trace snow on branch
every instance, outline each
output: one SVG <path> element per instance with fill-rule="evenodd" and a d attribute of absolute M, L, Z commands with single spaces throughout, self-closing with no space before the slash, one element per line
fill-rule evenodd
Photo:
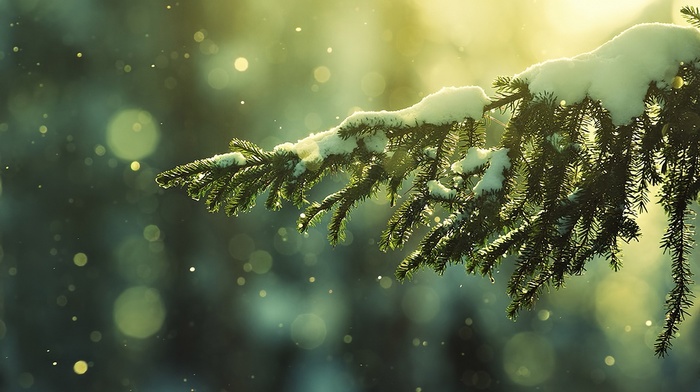
<path fill-rule="evenodd" d="M 354 113 L 334 128 L 265 151 L 249 141 L 232 139 L 229 152 L 175 167 L 158 175 L 156 181 L 164 188 L 182 186 L 194 200 L 203 198 L 208 209 L 234 215 L 251 209 L 259 196 L 268 191 L 265 206 L 276 211 L 286 200 L 304 210 L 297 224 L 302 232 L 328 214 L 328 238 L 334 244 L 343 239 L 349 213 L 366 199 L 385 191 L 394 210 L 378 243 L 383 251 L 403 247 L 419 226 L 429 230 L 395 270 L 401 280 L 426 267 L 440 273 L 451 264 L 463 264 L 467 272 L 493 277 L 502 262 L 515 263 L 506 290 L 513 300 L 506 313 L 515 318 L 521 309 L 531 309 L 542 291 L 562 287 L 567 277 L 583 274 L 587 263 L 597 257 L 606 259 L 614 271 L 622 267 L 619 242 L 637 240 L 641 234 L 635 219 L 649 201 L 648 190 L 655 185 L 661 185 L 661 200 L 670 221 L 661 245 L 670 253 L 674 286 L 666 304 L 666 323 L 655 348 L 657 355 L 666 355 L 680 323 L 692 305 L 692 282 L 688 259 L 693 244 L 690 206 L 697 200 L 700 187 L 700 34 L 697 29 L 664 24 L 643 24 L 631 28 L 589 53 L 534 65 L 514 77 L 499 77 L 494 83 L 496 95 L 490 99 L 480 87 L 446 87 L 404 110 Z M 317 202 L 307 202 L 306 193 L 327 175 L 338 172 L 349 173 L 347 185 Z M 485 130 L 492 110 L 508 110 L 511 116 L 498 145 L 486 145 Z M 450 213 L 447 219 L 436 221 L 431 214 L 438 207 Z M 683 9 L 692 18 L 700 12 Z"/>
<path fill-rule="evenodd" d="M 615 125 L 624 125 L 643 113 L 645 96 L 650 83 L 655 82 L 661 87 L 670 86 L 680 64 L 694 60 L 700 55 L 700 32 L 695 28 L 657 23 L 649 23 L 633 26 L 594 50 L 574 57 L 547 61 L 530 67 L 514 77 L 526 81 L 532 94 L 550 93 L 569 104 L 579 102 L 587 97 L 601 102 L 603 107 L 610 112 Z"/>
<path fill-rule="evenodd" d="M 481 87 L 475 86 L 468 86 L 464 87 L 445 87 L 435 93 L 428 95 L 416 104 L 408 108 L 396 111 L 362 112 L 357 112 L 348 117 L 340 124 L 339 128 L 350 128 L 360 126 L 382 125 L 397 128 L 414 126 L 420 124 L 428 124 L 439 125 L 458 122 L 467 118 L 478 119 L 482 117 L 485 106 L 491 102 Z"/>
<path fill-rule="evenodd" d="M 467 118 L 478 119 L 482 117 L 485 105 L 491 102 L 482 88 L 471 86 L 467 87 L 446 87 L 437 92 L 427 96 L 416 104 L 408 108 L 396 111 L 362 111 L 354 113 L 343 121 L 340 125 L 327 131 L 311 135 L 294 143 L 285 143 L 274 147 L 274 152 L 295 154 L 301 161 L 295 165 L 294 175 L 298 176 L 308 169 L 316 171 L 326 157 L 350 154 L 358 147 L 358 141 L 362 140 L 367 152 L 382 153 L 386 147 L 388 140 L 382 130 L 370 135 L 340 136 L 341 131 L 362 128 L 388 128 L 393 129 L 410 128 L 422 125 L 441 125 L 459 122 Z"/>

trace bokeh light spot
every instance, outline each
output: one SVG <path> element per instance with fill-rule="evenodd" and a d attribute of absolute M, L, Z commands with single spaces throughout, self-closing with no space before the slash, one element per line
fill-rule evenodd
<path fill-rule="evenodd" d="M 392 287 L 393 281 L 391 278 L 392 277 L 384 276 L 386 277 L 382 277 L 379 281 L 380 286 L 385 289 L 388 289 Z"/>
<path fill-rule="evenodd" d="M 102 145 L 98 144 L 99 145 L 96 145 L 94 150 L 96 155 L 99 156 L 104 156 L 106 152 L 106 148 Z"/>
<path fill-rule="evenodd" d="M 92 331 L 90 334 L 90 340 L 95 343 L 101 341 L 102 337 L 102 333 L 99 331 Z"/>
<path fill-rule="evenodd" d="M 81 252 L 74 254 L 73 261 L 76 266 L 77 266 L 81 267 L 86 265 L 88 260 L 88 258 L 86 254 Z"/>
<path fill-rule="evenodd" d="M 261 250 L 256 250 L 251 253 L 249 261 L 250 268 L 254 273 L 259 274 L 264 274 L 270 271 L 271 267 L 272 269 L 273 260 L 272 256 L 268 252 Z"/>
<path fill-rule="evenodd" d="M 237 71 L 242 72 L 246 71 L 249 67 L 249 63 L 247 59 L 243 57 L 239 57 L 234 60 L 234 67 Z"/>
<path fill-rule="evenodd" d="M 76 374 L 81 375 L 86 373 L 88 369 L 88 365 L 86 361 L 82 360 L 78 360 L 80 361 L 75 362 L 73 366 L 73 370 Z"/>
<path fill-rule="evenodd" d="M 143 235 L 146 240 L 150 242 L 152 242 L 157 241 L 160 237 L 161 232 L 158 226 L 156 225 L 150 224 L 145 227 L 143 231 Z"/>
<path fill-rule="evenodd" d="M 207 55 L 211 55 L 215 54 L 219 52 L 219 48 L 218 46 L 213 40 L 209 39 L 205 39 L 205 40 L 201 42 L 199 46 L 200 52 Z"/>
<path fill-rule="evenodd" d="M 67 297 L 65 295 L 61 295 L 56 298 L 56 304 L 61 307 L 63 307 L 67 305 L 68 301 Z"/>
<path fill-rule="evenodd" d="M 679 89 L 683 87 L 684 85 L 684 81 L 682 77 L 680 76 L 675 76 L 672 81 L 672 87 L 675 89 Z"/>
<path fill-rule="evenodd" d="M 317 82 L 321 83 L 325 83 L 326 82 L 330 79 L 331 75 L 330 69 L 328 67 L 324 66 L 320 66 L 316 68 L 315 67 L 313 74 L 314 74 L 314 78 Z"/>
<path fill-rule="evenodd" d="M 327 331 L 325 321 L 320 317 L 314 314 L 308 313 L 310 314 L 301 314 L 291 323 L 291 337 L 294 343 L 300 347 L 309 350 L 314 349 L 321 345 L 325 340 Z"/>
<path fill-rule="evenodd" d="M 124 334 L 131 337 L 143 339 L 152 336 L 162 327 L 166 313 L 165 308 L 158 290 L 145 286 L 133 286 L 122 292 L 116 300 L 114 304 L 113 314 L 115 323 L 120 331 Z"/>
<path fill-rule="evenodd" d="M 126 109 L 119 112 L 111 118 L 108 124 L 106 135 L 107 137 L 107 145 L 118 158 L 129 161 L 134 161 L 147 157 L 153 153 L 160 139 L 160 130 L 158 125 L 154 121 L 150 113 L 146 111 L 138 109 Z"/>
<path fill-rule="evenodd" d="M 549 342 L 538 334 L 530 332 L 523 332 L 515 335 L 507 342 L 504 348 L 503 359 L 504 370 L 511 380 L 519 385 L 530 386 L 534 386 L 540 384 L 550 378 L 553 373 L 555 364 L 555 354 Z"/>

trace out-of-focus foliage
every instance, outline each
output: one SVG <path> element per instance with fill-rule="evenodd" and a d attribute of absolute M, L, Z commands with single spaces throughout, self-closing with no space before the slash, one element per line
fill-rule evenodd
<path fill-rule="evenodd" d="M 444 278 L 418 273 L 409 284 L 397 284 L 386 256 L 376 250 L 384 200 L 359 209 L 347 226 L 346 241 L 334 249 L 326 245 L 323 232 L 311 228 L 305 236 L 295 234 L 296 210 L 263 215 L 258 208 L 234 221 L 204 212 L 179 193 L 158 191 L 153 179 L 157 173 L 176 164 L 216 153 L 232 137 L 257 140 L 264 149 L 330 126 L 356 109 L 404 108 L 444 85 L 486 85 L 497 75 L 514 74 L 533 62 L 591 49 L 624 28 L 640 21 L 667 21 L 679 9 L 666 4 L 598 5 L 573 12 L 558 1 L 490 2 L 454 1 L 248 1 L 148 2 L 129 0 L 118 2 L 11 0 L 0 3 L 0 391 L 66 391 L 192 390 L 196 391 L 529 390 L 534 386 L 551 389 L 617 391 L 693 389 L 696 378 L 694 319 L 687 320 L 674 350 L 663 366 L 650 355 L 659 326 L 654 323 L 666 274 L 655 240 L 648 247 L 626 249 L 625 277 L 592 267 L 555 297 L 543 297 L 538 308 L 514 324 L 504 318 L 505 287 L 464 277 L 462 270 L 446 270 Z M 651 239 L 664 212 L 653 210 L 639 222 Z M 496 120 L 486 137 L 499 140 Z M 318 191 L 331 191 L 339 186 L 331 180 Z M 587 280 L 602 282 L 592 290 Z"/>

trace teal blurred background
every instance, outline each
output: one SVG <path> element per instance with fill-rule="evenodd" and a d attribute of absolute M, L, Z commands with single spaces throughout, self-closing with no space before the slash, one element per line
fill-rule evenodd
<path fill-rule="evenodd" d="M 332 127 L 355 110 L 401 109 L 446 85 L 478 85 L 488 88 L 497 75 L 512 75 L 537 62 L 591 50 L 629 26 L 642 22 L 676 22 L 682 1 L 609 1 L 311 0 L 92 1 L 0 0 L 0 391 L 531 391 L 700 391 L 697 315 L 685 321 L 669 359 L 654 358 L 652 348 L 662 320 L 664 295 L 671 285 L 669 264 L 657 245 L 664 228 L 664 214 L 655 208 L 641 218 L 643 241 L 625 247 L 625 267 L 615 274 L 601 261 L 593 261 L 586 275 L 572 278 L 567 288 L 545 296 L 534 311 L 523 313 L 516 324 L 505 318 L 507 265 L 494 284 L 453 267 L 441 277 L 424 270 L 408 283 L 396 283 L 392 273 L 404 252 L 380 253 L 375 243 L 390 212 L 383 198 L 358 209 L 349 225 L 348 240 L 334 249 L 327 245 L 323 225 L 299 235 L 294 228 L 299 211 L 292 207 L 272 214 L 259 207 L 236 219 L 209 213 L 179 190 L 159 191 L 153 179 L 158 172 L 188 161 L 224 152 L 231 137 L 248 139 L 266 148 Z M 340 187 L 342 177 L 326 180 L 312 196 L 319 198 Z"/>

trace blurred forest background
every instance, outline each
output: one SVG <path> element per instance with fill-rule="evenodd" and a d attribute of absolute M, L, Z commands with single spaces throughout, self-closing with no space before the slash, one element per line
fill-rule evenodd
<path fill-rule="evenodd" d="M 411 391 L 621 391 L 700 390 L 698 308 L 684 324 L 669 359 L 659 360 L 651 349 L 662 320 L 664 296 L 670 285 L 668 261 L 657 246 L 666 223 L 658 207 L 642 217 L 643 241 L 625 247 L 625 267 L 615 274 L 602 261 L 561 291 L 545 295 L 534 311 L 523 313 L 516 324 L 505 318 L 504 279 L 489 280 L 467 275 L 456 265 L 440 277 L 427 270 L 403 285 L 394 280 L 393 271 L 404 252 L 380 253 L 375 244 L 390 212 L 384 200 L 371 201 L 353 215 L 346 242 L 334 249 L 326 244 L 323 225 L 301 236 L 294 228 L 299 211 L 291 207 L 275 214 L 259 208 L 237 219 L 209 213 L 179 190 L 159 191 L 153 176 L 175 165 L 226 151 L 230 137 L 245 138 L 268 148 L 333 126 L 355 110 L 400 109 L 447 85 L 490 85 L 496 76 L 516 74 L 535 62 L 589 51 L 636 22 L 681 22 L 678 10 L 688 1 L 458 0 L 228 0 L 172 1 L 0 0 L 0 391 Z M 330 180 L 319 187 L 317 198 L 339 186 Z"/>

